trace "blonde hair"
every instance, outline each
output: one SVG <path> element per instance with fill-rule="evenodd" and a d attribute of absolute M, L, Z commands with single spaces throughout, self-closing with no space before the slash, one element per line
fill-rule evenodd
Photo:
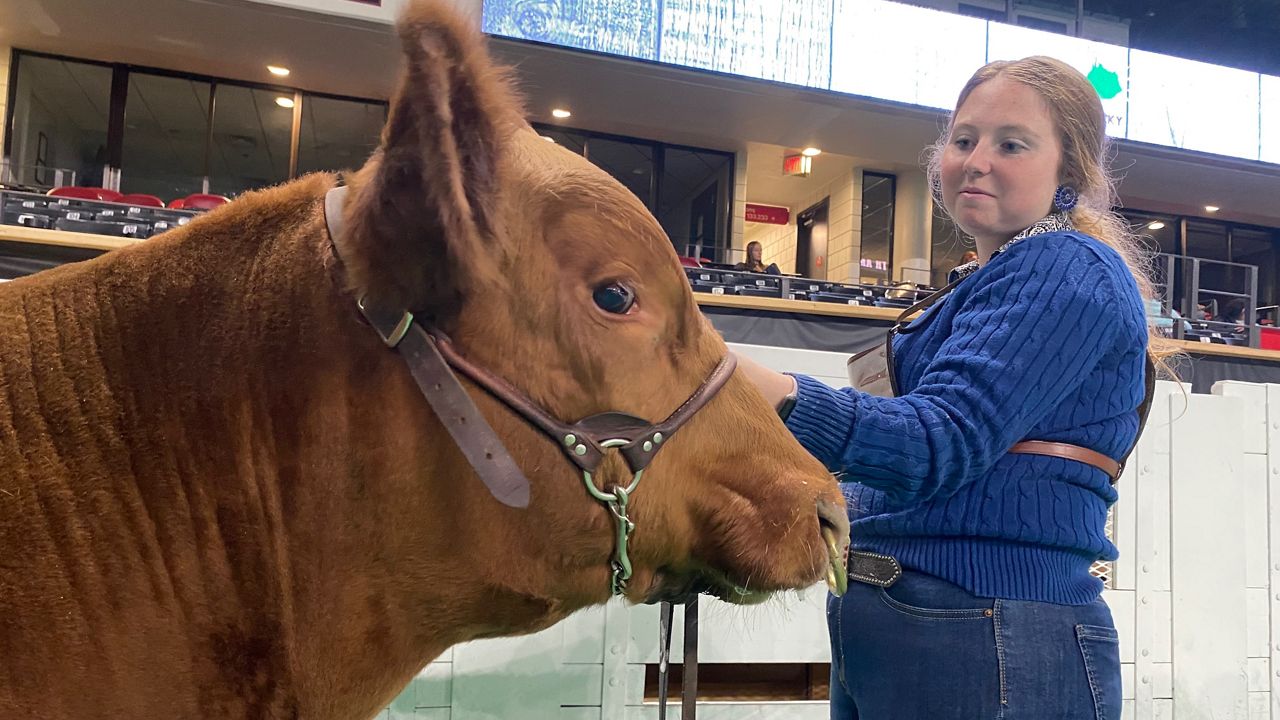
<path fill-rule="evenodd" d="M 1062 150 L 1060 182 L 1078 192 L 1078 202 L 1068 215 L 1075 227 L 1114 249 L 1123 259 L 1134 278 L 1144 299 L 1155 297 L 1154 286 L 1149 273 L 1149 255 L 1125 219 L 1112 209 L 1119 204 L 1114 182 L 1108 166 L 1110 144 L 1106 134 L 1106 121 L 1100 97 L 1089 81 L 1079 72 L 1062 61 L 1047 56 L 1034 56 L 1014 61 L 994 61 L 978 69 L 959 93 L 955 108 L 957 112 L 977 86 L 997 77 L 1005 77 L 1030 87 L 1042 97 L 1059 132 Z M 942 155 L 949 142 L 952 119 L 936 143 L 926 150 L 926 170 L 936 204 L 946 212 L 941 195 L 940 168 Z M 1157 367 L 1167 376 L 1177 377 L 1164 358 L 1177 353 L 1177 347 L 1150 330 L 1149 351 Z"/>

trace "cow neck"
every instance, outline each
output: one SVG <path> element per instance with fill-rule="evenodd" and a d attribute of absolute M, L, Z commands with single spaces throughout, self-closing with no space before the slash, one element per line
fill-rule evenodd
<path fill-rule="evenodd" d="M 629 499 L 654 456 L 680 428 L 711 400 L 730 378 L 736 366 L 736 357 L 728 353 L 692 395 L 665 420 L 656 424 L 622 412 L 604 412 L 569 424 L 559 421 L 508 382 L 465 358 L 442 331 L 416 321 L 411 311 L 376 308 L 362 296 L 355 304 L 388 348 L 398 352 L 405 361 L 421 393 L 491 494 L 504 505 L 526 509 L 530 498 L 530 484 L 460 382 L 456 373 L 460 373 L 550 439 L 580 471 L 588 494 L 606 506 L 615 520 L 616 536 L 611 587 L 613 594 L 622 594 L 632 573 L 627 546 L 635 525 L 628 517 Z M 324 211 L 331 242 L 339 263 L 344 258 L 343 209 L 348 189 L 340 184 L 325 195 Z M 618 449 L 632 474 L 630 482 L 607 489 L 598 488 L 593 478 L 609 449 Z"/>

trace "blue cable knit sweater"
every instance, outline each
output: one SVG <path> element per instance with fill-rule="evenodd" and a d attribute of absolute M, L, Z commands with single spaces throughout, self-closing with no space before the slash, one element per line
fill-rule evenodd
<path fill-rule="evenodd" d="M 1147 332 L 1141 295 L 1121 256 L 1101 242 L 1077 231 L 1058 231 L 1029 237 L 1005 248 L 925 314 L 926 328 L 896 338 L 894 348 L 900 398 L 883 398 L 831 388 L 811 378 L 797 375 L 799 394 L 787 424 L 802 444 L 832 471 L 843 472 L 855 547 L 895 556 L 905 566 L 951 581 L 980 596 L 1084 605 L 1097 597 L 1103 585 L 1087 572 L 1094 559 L 1115 559 L 1117 550 L 1104 534 L 1106 511 L 1118 496 L 1103 471 L 1069 459 L 1006 453 L 1020 439 L 1058 441 L 1084 446 L 1118 459 L 1132 446 L 1138 429 L 1137 409 L 1143 398 Z"/>

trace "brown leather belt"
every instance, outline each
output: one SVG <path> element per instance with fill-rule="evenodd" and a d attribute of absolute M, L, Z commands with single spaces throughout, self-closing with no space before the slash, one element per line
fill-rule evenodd
<path fill-rule="evenodd" d="M 1113 483 L 1118 480 L 1123 470 L 1122 464 L 1103 454 L 1080 446 L 1065 443 L 1042 441 L 1022 441 L 1012 446 L 1008 452 L 1018 454 L 1031 454 L 1057 457 L 1077 461 L 1096 468 L 1106 473 Z"/>

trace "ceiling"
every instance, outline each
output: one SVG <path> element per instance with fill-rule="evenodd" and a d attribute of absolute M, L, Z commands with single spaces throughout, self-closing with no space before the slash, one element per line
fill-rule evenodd
<path fill-rule="evenodd" d="M 944 118 L 932 111 L 795 87 L 497 39 L 490 44 L 500 61 L 513 65 L 533 120 L 734 152 L 754 143 L 791 149 L 814 145 L 833 157 L 876 158 L 884 169 L 919 168 L 920 149 L 937 137 Z M 0 4 L 0 41 L 22 48 L 153 66 L 264 83 L 272 82 L 264 64 L 280 62 L 294 69 L 288 84 L 308 90 L 375 99 L 388 97 L 397 60 L 389 27 L 385 23 L 313 13 L 244 0 L 115 0 L 109 3 L 78 0 L 7 0 Z M 1280 167 L 1127 144 L 1116 154 L 1115 165 L 1125 175 L 1121 190 L 1125 205 L 1164 212 L 1194 212 L 1206 204 L 1219 205 L 1225 218 L 1280 227 Z M 784 201 L 787 188 L 773 179 L 752 177 L 748 192 L 750 199 Z M 571 107 L 575 114 L 567 123 L 550 118 L 551 106 Z"/>

